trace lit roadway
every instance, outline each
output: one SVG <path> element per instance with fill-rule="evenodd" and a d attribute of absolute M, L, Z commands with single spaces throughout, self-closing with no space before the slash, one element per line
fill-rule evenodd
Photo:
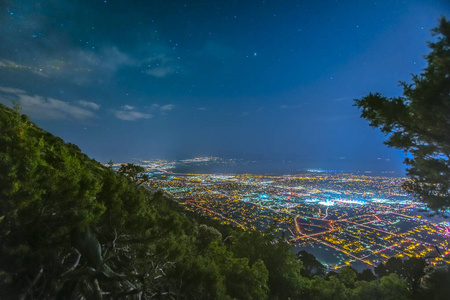
<path fill-rule="evenodd" d="M 328 231 L 316 234 L 310 235 L 306 235 L 301 232 L 299 225 L 300 225 L 297 220 L 298 218 L 298 216 L 297 215 L 294 219 L 297 230 L 299 234 L 303 235 L 304 236 L 301 238 L 305 237 L 313 239 L 313 240 L 318 242 L 321 243 L 326 246 L 334 249 L 338 251 L 342 252 L 347 255 L 354 258 L 355 259 L 363 262 L 372 266 L 376 266 L 376 265 L 371 263 L 371 262 L 358 257 L 349 252 L 342 249 L 336 247 L 325 242 L 320 240 L 313 237 L 311 236 L 314 236 L 326 233 L 331 232 L 335 229 L 332 226 L 332 229 Z"/>
<path fill-rule="evenodd" d="M 372 266 L 376 266 L 376 265 L 365 259 L 370 256 L 384 251 L 396 247 L 405 242 L 406 241 L 402 241 L 393 245 L 377 251 L 373 251 L 368 255 L 362 257 L 358 257 L 347 251 L 325 242 L 314 237 L 330 233 L 336 230 L 333 226 L 333 222 L 331 221 L 327 224 L 331 227 L 329 230 L 317 233 L 311 234 L 306 234 L 301 231 L 300 225 L 304 225 L 316 227 L 326 228 L 326 227 L 304 223 L 300 223 L 298 214 L 294 219 L 295 224 L 297 232 L 299 233 L 300 237 L 292 239 L 292 241 L 296 241 L 300 239 L 309 238 L 326 246 L 334 249 L 352 257 L 357 260 L 361 261 Z M 434 247 L 435 245 L 426 242 L 411 238 L 402 237 L 401 235 L 384 230 L 376 228 L 350 221 L 348 220 L 356 217 L 352 217 L 353 218 L 344 219 L 337 221 L 340 222 L 354 224 L 354 225 L 370 229 L 376 231 L 382 232 L 386 234 L 394 236 L 399 237 L 407 241 L 413 241 L 417 243 L 428 245 Z M 364 215 L 356 216 L 358 217 L 373 216 L 378 219 L 364 224 L 383 221 L 377 216 L 380 214 L 368 214 Z M 400 216 L 414 219 L 413 217 L 393 212 L 385 212 L 385 214 L 395 214 Z M 321 219 L 310 217 L 303 217 L 307 219 L 320 220 L 324 220 L 328 215 L 328 208 L 327 206 L 326 216 Z"/>
<path fill-rule="evenodd" d="M 365 180 L 355 181 L 341 181 L 342 176 L 332 176 L 328 179 L 317 177 L 294 178 L 294 182 L 285 184 L 286 177 L 270 177 L 268 182 L 268 177 L 247 175 L 243 177 L 232 176 L 233 182 L 237 182 L 243 186 L 221 186 L 222 183 L 229 183 L 228 179 L 213 179 L 206 177 L 201 182 L 197 182 L 199 175 L 195 175 L 195 182 L 190 179 L 194 174 L 174 173 L 159 167 L 153 169 L 167 174 L 184 176 L 181 182 L 177 181 L 174 187 L 185 186 L 193 187 L 194 191 L 189 193 L 188 200 L 179 200 L 186 196 L 177 197 L 179 201 L 184 202 L 194 210 L 199 210 L 211 216 L 220 218 L 226 222 L 235 224 L 243 229 L 256 228 L 246 221 L 252 222 L 250 218 L 235 212 L 230 215 L 228 209 L 233 207 L 235 200 L 251 203 L 265 210 L 260 215 L 270 219 L 273 212 L 276 219 L 282 215 L 283 223 L 288 226 L 285 230 L 292 234 L 290 241 L 295 242 L 305 241 L 309 239 L 346 255 L 352 260 L 359 261 L 374 267 L 373 259 L 369 260 L 368 257 L 377 258 L 379 253 L 396 248 L 408 255 L 422 255 L 430 252 L 432 248 L 442 247 L 447 248 L 445 240 L 438 238 L 441 241 L 434 244 L 426 243 L 425 238 L 421 238 L 420 231 L 429 230 L 427 224 L 435 228 L 434 234 L 442 235 L 443 229 L 430 221 L 401 213 L 417 206 L 416 204 L 398 202 L 390 191 L 394 188 L 400 189 L 400 182 L 393 184 L 391 179 L 388 180 L 359 176 Z M 328 201 L 331 196 L 322 192 L 332 192 L 338 195 L 344 195 L 337 190 L 344 190 L 347 199 L 335 198 L 331 199 L 336 203 L 340 202 L 337 210 L 327 204 L 325 212 L 312 218 L 310 209 L 303 210 L 302 206 L 297 207 L 306 215 L 296 215 L 290 206 L 289 195 L 286 203 L 282 203 L 284 194 L 293 189 L 292 184 L 305 190 L 305 194 L 300 193 L 298 199 L 311 199 Z M 375 196 L 372 191 L 376 191 L 377 198 L 386 199 L 393 197 L 394 202 L 374 202 L 368 207 L 360 209 L 351 203 L 361 204 L 356 199 L 360 199 L 361 191 L 367 191 L 367 195 L 362 198 L 369 199 Z M 411 222 L 410 229 L 399 234 L 392 232 L 398 228 L 395 222 L 399 217 L 411 220 L 405 223 L 406 229 Z M 223 203 L 223 205 L 215 208 L 209 207 L 209 202 L 199 203 L 195 199 L 204 194 L 209 194 L 211 203 Z M 248 194 L 257 195 L 262 193 L 267 194 L 276 193 L 275 199 L 266 199 L 271 197 L 264 196 L 264 201 L 257 197 L 244 201 Z M 171 178 L 163 180 L 155 180 L 153 186 L 171 187 Z M 355 237 L 355 230 L 362 231 L 368 240 L 356 242 L 351 235 Z M 314 230 L 309 234 L 305 231 L 306 227 Z M 324 189 L 325 185 L 332 185 L 332 189 Z M 260 214 L 259 209 L 254 212 L 256 218 Z M 294 199 L 292 205 L 297 206 L 298 202 Z M 178 192 L 166 192 L 172 196 Z M 446 248 L 443 256 L 450 253 Z M 207 191 L 201 188 L 207 184 Z M 390 252 L 382 257 L 392 256 Z M 449 238 L 450 233 L 446 233 L 445 238 Z M 379 246 L 373 249 L 374 244 Z M 272 200 L 269 205 L 265 203 Z M 414 250 L 419 245 L 423 246 Z M 406 196 L 399 194 L 402 198 Z"/>

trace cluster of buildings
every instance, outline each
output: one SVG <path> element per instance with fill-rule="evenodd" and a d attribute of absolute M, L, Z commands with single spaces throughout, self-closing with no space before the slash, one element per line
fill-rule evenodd
<path fill-rule="evenodd" d="M 351 265 L 361 269 L 375 266 L 391 257 L 424 257 L 433 265 L 450 263 L 449 257 L 450 227 L 445 214 L 438 216 L 431 214 L 423 204 L 416 202 L 400 188 L 405 179 L 390 177 L 379 177 L 354 174 L 313 172 L 297 175 L 268 176 L 244 174 L 237 175 L 223 174 L 178 174 L 170 172 L 170 163 L 166 161 L 160 166 L 155 166 L 155 162 L 146 162 L 145 166 L 152 177 L 148 188 L 161 189 L 169 196 L 176 200 L 188 210 L 203 214 L 227 224 L 233 224 L 244 229 L 271 230 L 279 237 L 293 244 L 297 251 L 305 250 L 313 254 L 330 269 Z"/>

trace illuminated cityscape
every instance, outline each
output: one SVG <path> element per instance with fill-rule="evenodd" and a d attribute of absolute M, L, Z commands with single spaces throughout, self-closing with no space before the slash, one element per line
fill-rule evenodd
<path fill-rule="evenodd" d="M 272 1 L 262 0 L 238 1 L 124 1 L 14 0 L 0 2 L 0 299 L 271 299 L 358 300 L 385 299 L 406 300 L 450 298 L 450 0 L 368 1 Z"/>
<path fill-rule="evenodd" d="M 446 215 L 432 216 L 423 204 L 416 201 L 401 189 L 403 178 L 370 176 L 350 173 L 333 173 L 329 171 L 311 170 L 299 175 L 201 174 L 182 174 L 172 172 L 177 162 L 161 160 L 140 162 L 151 177 L 149 188 L 160 189 L 187 209 L 210 217 L 224 223 L 239 226 L 245 230 L 254 229 L 263 231 L 271 229 L 280 237 L 293 244 L 296 251 L 305 250 L 313 254 L 329 269 L 337 269 L 348 264 L 360 269 L 375 266 L 391 257 L 424 257 L 433 265 L 445 264 L 449 253 L 450 223 L 445 220 Z M 233 160 L 226 161 L 216 158 L 198 158 L 179 162 L 183 164 L 234 163 Z"/>

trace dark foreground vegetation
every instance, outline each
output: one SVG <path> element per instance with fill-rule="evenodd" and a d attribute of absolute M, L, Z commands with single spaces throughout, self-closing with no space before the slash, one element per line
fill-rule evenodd
<path fill-rule="evenodd" d="M 311 255 L 305 252 L 295 254 L 290 244 L 276 239 L 271 232 L 243 231 L 185 211 L 174 202 L 159 192 L 152 194 L 141 185 L 132 165 L 125 166 L 117 173 L 84 155 L 76 145 L 68 144 L 37 127 L 17 111 L 0 106 L 0 299 L 366 299 L 447 299 L 450 294 L 450 270 L 448 266 L 437 268 L 428 267 L 423 259 L 413 258 L 406 260 L 393 258 L 375 269 L 375 274 L 369 269 L 359 274 L 349 267 L 326 274 L 322 265 Z M 383 131 L 392 134 L 387 144 L 412 152 L 414 158 L 407 160 L 412 181 L 410 188 L 432 205 L 443 206 L 449 203 L 449 166 L 448 119 L 449 113 L 450 27 L 444 18 L 438 31 L 445 37 L 431 45 L 434 51 L 428 58 L 431 64 L 423 76 L 414 78 L 415 88 L 405 85 L 405 93 L 410 98 L 387 99 L 377 95 L 370 95 L 356 103 L 373 126 L 381 126 Z M 430 109 L 431 115 L 420 114 L 421 109 Z M 433 99 L 425 98 L 432 93 Z"/>
<path fill-rule="evenodd" d="M 350 268 L 344 268 L 338 273 L 325 274 L 323 267 L 313 256 L 303 252 L 296 255 L 290 245 L 282 240 L 276 240 L 270 232 L 247 231 L 219 224 L 205 217 L 189 213 L 159 192 L 152 194 L 140 185 L 136 177 L 117 173 L 84 155 L 75 145 L 66 143 L 39 128 L 18 112 L 1 106 L 0 111 L 0 299 L 257 299 L 408 299 L 415 298 L 442 299 L 450 293 L 450 268 L 435 269 L 427 268 L 422 260 L 394 261 L 376 269 L 376 277 L 369 269 L 359 274 Z"/>

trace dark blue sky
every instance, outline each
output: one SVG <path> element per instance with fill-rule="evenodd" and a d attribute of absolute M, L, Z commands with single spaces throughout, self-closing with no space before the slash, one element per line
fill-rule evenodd
<path fill-rule="evenodd" d="M 388 167 L 398 170 L 401 166 L 402 154 L 383 145 L 383 136 L 361 119 L 352 101 L 371 92 L 380 92 L 387 96 L 400 96 L 399 80 L 409 81 L 411 73 L 419 73 L 425 66 L 423 55 L 429 52 L 426 42 L 432 39 L 429 30 L 437 25 L 439 16 L 449 16 L 450 8 L 448 1 L 213 1 L 65 1 L 47 0 L 36 2 L 6 0 L 0 6 L 0 102 L 10 105 L 12 100 L 21 102 L 25 113 L 40 126 L 65 140 L 76 144 L 90 156 L 100 161 L 128 161 L 134 158 L 184 158 L 203 155 L 263 159 L 293 159 L 317 163 L 317 167 L 328 168 L 324 160 L 362 164 L 360 169 L 367 169 L 380 162 L 390 158 Z"/>

